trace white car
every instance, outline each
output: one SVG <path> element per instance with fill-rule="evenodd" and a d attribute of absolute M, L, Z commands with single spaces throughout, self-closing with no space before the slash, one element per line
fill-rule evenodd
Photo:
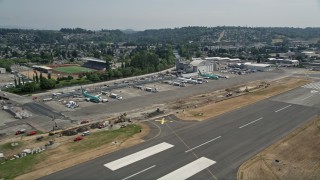
<path fill-rule="evenodd" d="M 86 131 L 82 133 L 82 136 L 85 136 L 90 135 L 90 131 Z"/>

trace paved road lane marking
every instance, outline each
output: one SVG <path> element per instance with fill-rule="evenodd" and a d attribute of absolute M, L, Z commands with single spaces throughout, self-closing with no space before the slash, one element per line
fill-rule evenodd
<path fill-rule="evenodd" d="M 159 144 L 148 148 L 132 154 L 119 159 L 108 163 L 103 165 L 106 167 L 113 171 L 114 171 L 121 168 L 136 162 L 153 155 L 161 152 L 170 148 L 174 147 L 175 146 L 168 143 L 164 142 Z"/>
<path fill-rule="evenodd" d="M 256 120 L 252 121 L 251 122 L 239 127 L 240 129 L 249 125 L 258 121 L 262 120 L 264 118 L 262 117 Z"/>
<path fill-rule="evenodd" d="M 138 172 L 123 179 L 121 180 L 126 180 L 137 175 L 146 171 L 150 169 L 155 167 L 157 165 L 154 165 L 150 167 Z"/>
<path fill-rule="evenodd" d="M 307 97 L 306 97 L 300 100 L 303 101 L 309 98 L 314 96 L 315 95 L 311 95 Z"/>
<path fill-rule="evenodd" d="M 200 158 L 176 170 L 158 179 L 159 180 L 184 180 L 196 174 L 212 165 L 216 163 L 216 162 L 207 158 L 203 157 Z"/>
<path fill-rule="evenodd" d="M 282 108 L 275 111 L 276 113 L 281 111 L 292 106 L 293 105 L 290 105 L 286 106 Z"/>
<path fill-rule="evenodd" d="M 219 136 L 206 142 L 197 146 L 186 151 L 185 152 L 187 153 L 191 151 L 204 145 L 216 140 L 222 137 L 223 136 Z"/>

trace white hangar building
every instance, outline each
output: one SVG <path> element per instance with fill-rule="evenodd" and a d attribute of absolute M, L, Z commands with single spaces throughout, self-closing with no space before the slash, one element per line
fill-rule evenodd
<path fill-rule="evenodd" d="M 180 59 L 176 61 L 176 70 L 182 72 L 187 73 L 191 73 L 198 72 L 199 70 L 203 73 L 207 73 L 212 72 L 215 70 L 216 63 L 204 60 L 199 59 L 191 61 L 189 60 L 184 60 Z"/>

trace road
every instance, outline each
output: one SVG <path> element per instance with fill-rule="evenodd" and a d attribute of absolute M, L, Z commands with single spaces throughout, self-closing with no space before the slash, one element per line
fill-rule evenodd
<path fill-rule="evenodd" d="M 310 104 L 310 99 L 306 98 L 306 106 L 302 103 L 298 104 L 287 103 L 291 100 L 284 97 L 289 96 L 293 96 L 298 98 L 302 101 L 313 89 L 303 87 L 277 96 L 222 115 L 216 118 L 201 122 L 190 122 L 184 123 L 167 116 L 167 122 L 162 125 L 158 122 L 149 122 L 150 124 L 157 123 L 160 128 L 162 135 L 155 138 L 147 139 L 144 143 L 130 148 L 121 150 L 75 166 L 42 178 L 40 179 L 133 179 L 184 179 L 188 178 L 193 179 L 236 179 L 236 174 L 239 166 L 248 159 L 263 149 L 269 146 L 309 120 L 317 115 L 318 111 L 319 103 L 318 99 L 313 100 L 314 102 Z"/>

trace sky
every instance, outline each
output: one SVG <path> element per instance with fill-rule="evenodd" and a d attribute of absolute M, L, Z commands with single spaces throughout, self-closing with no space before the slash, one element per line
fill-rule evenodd
<path fill-rule="evenodd" d="M 138 30 L 168 28 L 172 28 L 190 26 L 205 26 L 209 27 L 222 26 L 274 27 L 320 27 L 320 0 L 0 0 L 0 27 L 28 28 L 39 29 L 50 29 L 57 30 L 61 28 L 75 28 L 77 27 L 94 30 L 107 29 L 131 29 Z"/>

